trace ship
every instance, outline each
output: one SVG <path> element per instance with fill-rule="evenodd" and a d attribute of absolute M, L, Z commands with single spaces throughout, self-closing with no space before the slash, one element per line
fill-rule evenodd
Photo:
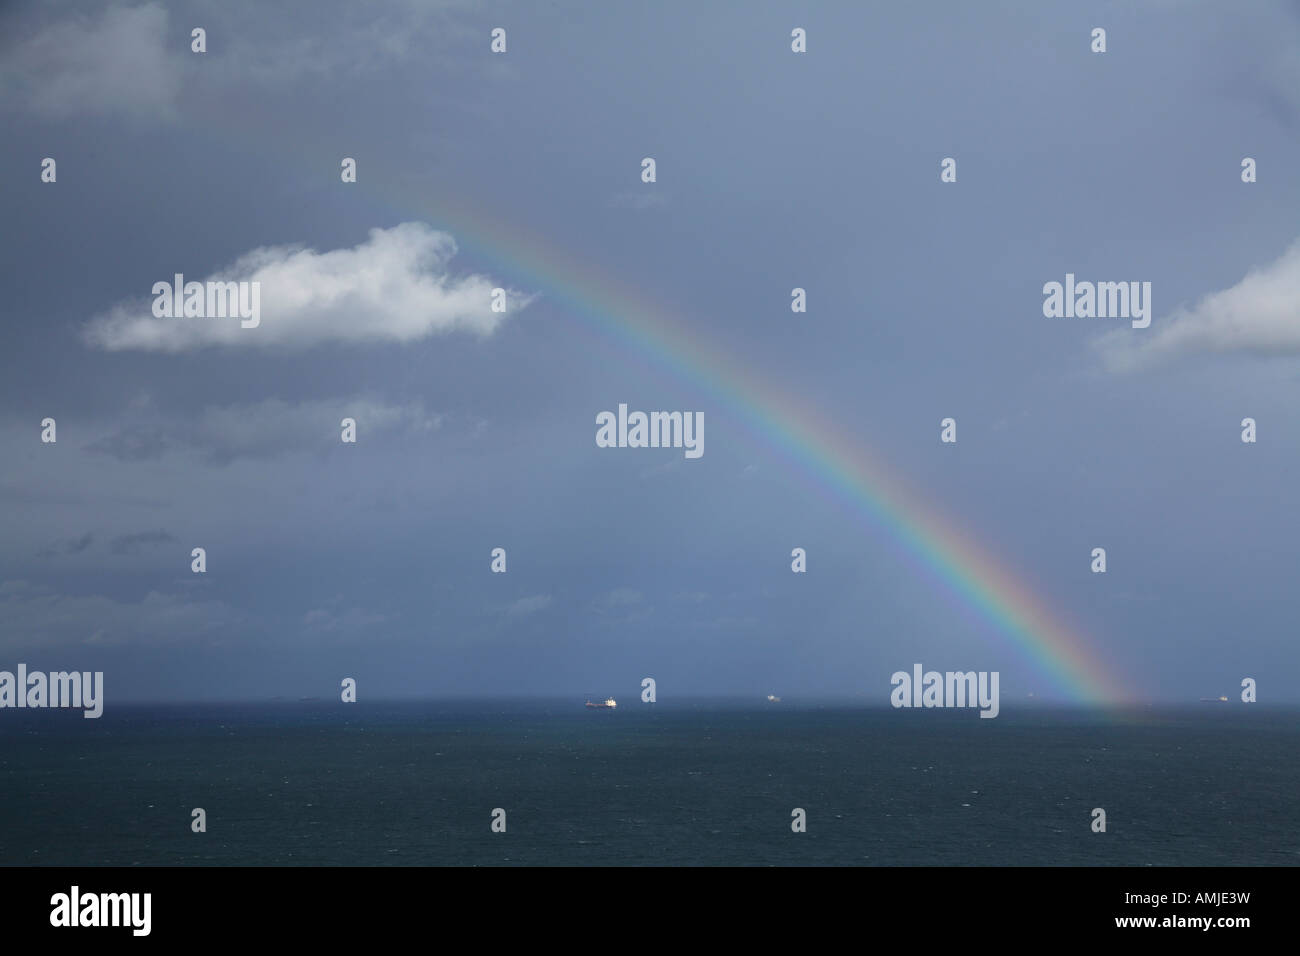
<path fill-rule="evenodd" d="M 1228 702 L 1229 698 L 1225 696 L 1221 696 L 1216 698 L 1200 698 L 1200 702 Z"/>
<path fill-rule="evenodd" d="M 781 697 L 770 694 L 766 698 L 769 703 L 777 703 L 781 702 Z"/>
<path fill-rule="evenodd" d="M 617 707 L 616 700 L 612 697 L 608 697 L 602 702 L 593 702 L 590 698 L 586 700 L 585 707 L 592 709 L 613 709 Z"/>

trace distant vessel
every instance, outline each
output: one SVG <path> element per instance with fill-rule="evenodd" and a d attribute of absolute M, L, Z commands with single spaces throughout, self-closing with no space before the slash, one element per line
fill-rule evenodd
<path fill-rule="evenodd" d="M 781 698 L 777 696 L 769 694 L 766 699 L 770 703 L 774 703 L 781 702 Z"/>
<path fill-rule="evenodd" d="M 1230 699 L 1225 696 L 1221 696 L 1216 698 L 1200 698 L 1200 702 L 1226 702 Z"/>
<path fill-rule="evenodd" d="M 594 702 L 588 698 L 585 704 L 586 707 L 592 709 L 611 709 L 616 708 L 617 704 L 613 697 L 608 697 L 602 702 Z"/>

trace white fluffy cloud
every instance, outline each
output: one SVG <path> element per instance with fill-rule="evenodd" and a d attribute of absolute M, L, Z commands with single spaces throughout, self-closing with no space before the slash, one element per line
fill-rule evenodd
<path fill-rule="evenodd" d="M 260 283 L 260 325 L 244 329 L 239 319 L 187 318 L 158 318 L 153 315 L 151 298 L 121 303 L 90 321 L 83 332 L 87 344 L 107 350 L 185 351 L 211 346 L 305 348 L 328 342 L 409 342 L 437 334 L 461 331 L 487 336 L 509 315 L 528 305 L 533 297 L 508 289 L 505 314 L 491 311 L 491 291 L 499 284 L 484 275 L 451 276 L 447 266 L 458 250 L 453 237 L 419 222 L 407 222 L 388 229 L 371 229 L 368 240 L 352 248 L 321 252 L 300 246 L 259 247 L 243 255 L 230 267 L 205 277 L 185 272 L 185 281 L 247 281 Z M 172 276 L 158 276 L 156 281 L 171 283 Z"/>
<path fill-rule="evenodd" d="M 1150 334 L 1116 331 L 1100 337 L 1095 344 L 1110 369 L 1121 371 L 1145 366 L 1179 355 L 1197 352 L 1229 353 L 1233 352 L 1263 355 L 1300 354 L 1300 241 L 1295 242 L 1277 261 L 1252 271 L 1232 287 L 1206 295 L 1191 308 L 1182 308 L 1152 323 Z"/>

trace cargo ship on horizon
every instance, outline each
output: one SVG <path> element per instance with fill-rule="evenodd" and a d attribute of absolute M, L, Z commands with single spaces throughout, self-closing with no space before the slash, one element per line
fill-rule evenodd
<path fill-rule="evenodd" d="M 593 702 L 589 697 L 585 704 L 586 708 L 593 709 L 614 709 L 617 705 L 616 700 L 612 697 L 608 697 L 602 702 Z"/>

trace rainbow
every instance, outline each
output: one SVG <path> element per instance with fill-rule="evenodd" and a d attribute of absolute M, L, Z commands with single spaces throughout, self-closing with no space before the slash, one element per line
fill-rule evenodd
<path fill-rule="evenodd" d="M 564 302 L 587 327 L 633 355 L 644 356 L 711 397 L 798 470 L 864 518 L 884 529 L 911 561 L 1006 638 L 1012 648 L 1071 701 L 1088 706 L 1109 707 L 1135 702 L 1139 697 L 1099 659 L 1097 648 L 1055 614 L 994 555 L 961 532 L 930 502 L 920 499 L 886 464 L 841 431 L 800 397 L 782 392 L 704 337 L 649 301 L 645 295 L 569 257 L 547 237 L 528 235 L 518 224 L 497 220 L 489 213 L 443 193 L 435 199 L 413 199 L 410 191 L 400 188 L 401 175 L 388 176 L 372 162 L 355 187 L 378 199 L 403 222 L 415 208 L 432 226 L 450 232 L 461 246 L 521 278 L 548 297 Z M 310 150 L 300 141 L 297 146 L 308 165 L 315 165 L 324 150 Z M 261 148 L 279 139 L 269 133 L 261 138 Z"/>
<path fill-rule="evenodd" d="M 873 523 L 885 529 L 907 556 L 1008 640 L 1033 667 L 1073 701 L 1091 706 L 1119 705 L 1136 699 L 1124 682 L 1109 671 L 1086 639 L 1057 618 L 1015 575 L 915 493 L 876 456 L 847 437 L 802 397 L 784 392 L 651 302 L 644 295 L 571 259 L 539 237 L 529 237 L 515 225 L 494 222 L 480 210 L 470 213 L 443 199 L 436 209 L 425 209 L 436 229 L 440 223 L 481 257 L 523 276 L 528 283 L 569 306 L 587 326 L 637 355 L 644 356 L 709 395 L 805 475 Z"/>

